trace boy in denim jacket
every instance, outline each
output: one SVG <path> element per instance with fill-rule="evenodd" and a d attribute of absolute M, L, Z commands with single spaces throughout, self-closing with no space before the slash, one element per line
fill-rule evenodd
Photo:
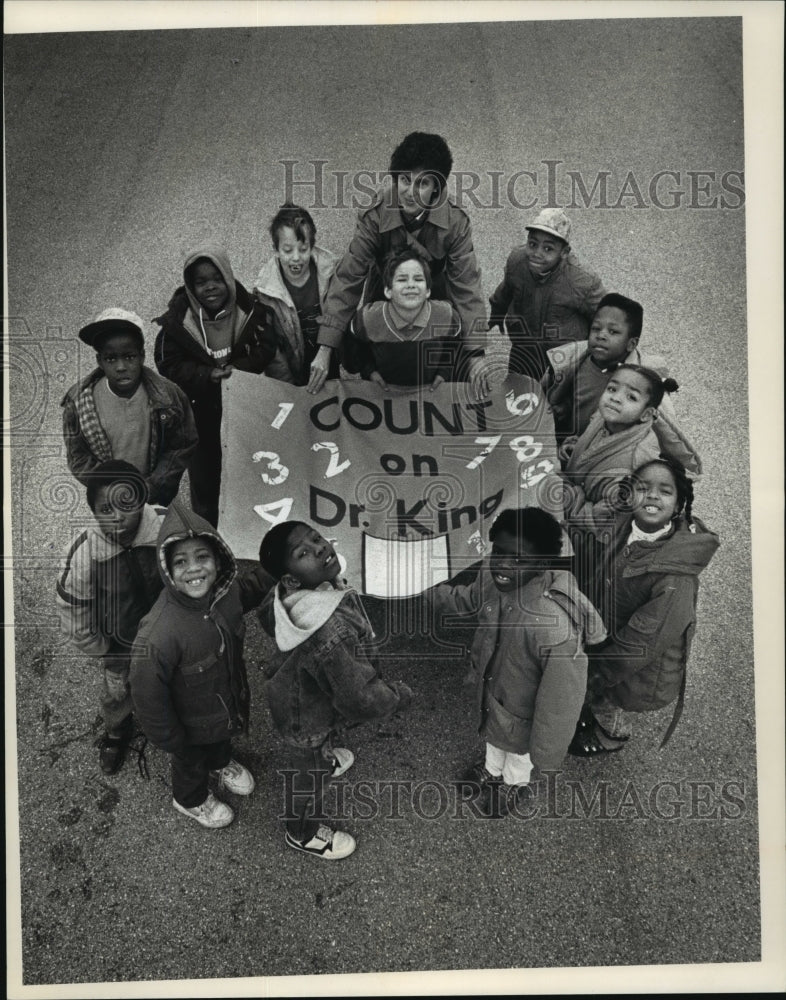
<path fill-rule="evenodd" d="M 279 653 L 264 667 L 268 700 L 274 723 L 289 747 L 293 781 L 287 787 L 286 844 L 294 849 L 328 860 L 342 859 L 353 852 L 357 843 L 351 835 L 317 821 L 329 780 L 347 771 L 355 757 L 348 749 L 331 747 L 332 734 L 342 725 L 389 717 L 409 706 L 413 693 L 403 682 L 384 682 L 361 646 L 374 635 L 358 595 L 341 577 L 339 559 L 331 545 L 312 526 L 300 521 L 286 521 L 270 528 L 259 547 L 261 568 L 280 582 L 264 600 L 259 616 L 267 632 L 274 636 Z"/>

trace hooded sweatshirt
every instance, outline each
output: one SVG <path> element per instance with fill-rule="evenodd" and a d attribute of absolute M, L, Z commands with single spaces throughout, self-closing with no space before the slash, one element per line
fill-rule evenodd
<path fill-rule="evenodd" d="M 620 518 L 614 536 L 618 541 L 607 562 L 604 573 L 604 616 L 609 626 L 609 638 L 591 655 L 590 673 L 593 690 L 623 709 L 634 711 L 656 710 L 673 702 L 684 689 L 685 672 L 695 625 L 699 575 L 708 564 L 720 544 L 718 537 L 696 518 L 690 527 L 682 516 L 677 519 L 671 531 L 653 541 L 630 541 L 631 514 Z M 677 711 L 671 731 L 679 716 Z"/>
<path fill-rule="evenodd" d="M 181 387 L 189 398 L 199 427 L 201 440 L 207 422 L 219 425 L 221 413 L 221 383 L 211 379 L 212 369 L 230 364 L 239 369 L 256 373 L 262 373 L 275 354 L 276 346 L 272 322 L 266 306 L 254 299 L 241 283 L 235 280 L 226 252 L 218 246 L 204 246 L 187 256 L 184 267 L 184 284 L 176 289 L 165 313 L 153 320 L 161 327 L 155 343 L 155 361 L 160 373 Z M 210 260 L 222 274 L 229 290 L 228 302 L 212 320 L 197 301 L 185 277 L 188 267 L 201 257 Z"/>
<path fill-rule="evenodd" d="M 533 764 L 541 770 L 558 768 L 564 757 L 579 717 L 586 692 L 587 660 L 583 645 L 600 642 L 605 636 L 605 628 L 596 609 L 581 592 L 573 575 L 564 570 L 550 570 L 540 573 L 516 591 L 500 592 L 496 587 L 486 565 L 471 586 L 439 585 L 429 594 L 438 612 L 479 616 L 470 656 L 476 678 L 480 734 L 496 748 L 518 754 L 530 753 Z"/>
<path fill-rule="evenodd" d="M 259 566 L 250 576 L 238 580 L 234 556 L 215 528 L 175 501 L 164 519 L 157 541 L 158 568 L 165 587 L 153 607 L 140 624 L 130 670 L 131 693 L 137 718 L 149 739 L 162 750 L 177 753 L 189 745 L 221 742 L 246 729 L 248 721 L 249 690 L 243 657 L 244 613 L 259 604 L 273 582 Z M 177 541 L 193 537 L 205 538 L 215 553 L 218 575 L 210 594 L 197 600 L 178 591 L 166 565 L 166 551 Z"/>
<path fill-rule="evenodd" d="M 388 684 L 379 677 L 375 664 L 362 647 L 374 636 L 358 594 L 342 581 L 336 590 L 327 583 L 314 590 L 303 589 L 287 594 L 280 585 L 265 599 L 260 614 L 263 625 L 275 638 L 279 653 L 264 667 L 268 700 L 274 723 L 286 741 L 300 747 L 318 747 L 340 726 L 389 716 L 408 705 L 409 697 L 398 683 Z"/>

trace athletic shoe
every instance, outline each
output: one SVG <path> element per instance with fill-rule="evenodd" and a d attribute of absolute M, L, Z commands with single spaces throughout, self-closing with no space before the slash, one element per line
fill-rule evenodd
<path fill-rule="evenodd" d="M 255 781 L 249 770 L 232 758 L 227 765 L 220 770 L 211 773 L 218 774 L 218 789 L 224 789 L 237 795 L 243 796 L 250 795 L 255 787 Z"/>
<path fill-rule="evenodd" d="M 216 798 L 213 794 L 209 793 L 206 799 L 201 805 L 190 808 L 184 807 L 173 798 L 173 806 L 181 813 L 196 820 L 202 826 L 213 829 L 225 827 L 231 823 L 234 817 L 234 812 L 227 804 Z"/>
<path fill-rule="evenodd" d="M 333 778 L 338 777 L 345 773 L 353 765 L 355 758 L 353 752 L 349 749 L 337 747 L 332 749 L 334 760 L 332 774 Z"/>
<path fill-rule="evenodd" d="M 287 832 L 285 836 L 285 843 L 294 849 L 327 860 L 340 860 L 352 854 L 356 847 L 356 839 L 344 831 L 335 831 L 326 825 L 320 825 L 315 835 L 306 843 L 299 842 Z"/>

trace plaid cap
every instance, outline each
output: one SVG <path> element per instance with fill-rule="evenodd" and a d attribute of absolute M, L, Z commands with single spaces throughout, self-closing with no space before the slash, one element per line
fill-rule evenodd
<path fill-rule="evenodd" d="M 537 215 L 534 221 L 526 225 L 525 229 L 529 230 L 534 229 L 546 232 L 560 239 L 569 244 L 572 224 L 561 208 L 545 208 Z"/>
<path fill-rule="evenodd" d="M 97 339 L 101 338 L 111 333 L 131 333 L 144 335 L 144 327 L 142 319 L 136 314 L 127 310 L 117 307 L 111 307 L 100 313 L 94 321 L 80 329 L 78 336 L 85 343 L 95 348 Z"/>

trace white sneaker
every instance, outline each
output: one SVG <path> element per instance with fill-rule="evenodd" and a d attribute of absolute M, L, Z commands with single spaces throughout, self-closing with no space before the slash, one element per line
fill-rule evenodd
<path fill-rule="evenodd" d="M 340 860 L 352 854 L 356 847 L 356 839 L 344 831 L 335 831 L 324 825 L 320 825 L 317 832 L 312 839 L 305 843 L 299 842 L 287 832 L 285 836 L 285 841 L 287 845 L 299 851 L 319 857 L 326 860 Z"/>
<path fill-rule="evenodd" d="M 218 775 L 218 789 L 225 789 L 235 794 L 243 796 L 251 794 L 255 787 L 255 781 L 250 771 L 233 759 L 221 770 L 213 772 Z"/>
<path fill-rule="evenodd" d="M 230 806 L 216 798 L 213 794 L 209 793 L 205 801 L 199 806 L 187 808 L 180 804 L 173 797 L 173 806 L 181 813 L 194 819 L 202 826 L 213 829 L 225 827 L 231 823 L 234 818 L 234 813 Z"/>
<path fill-rule="evenodd" d="M 353 752 L 347 748 L 333 748 L 332 751 L 334 758 L 334 763 L 332 773 L 332 777 L 337 777 L 343 774 L 353 765 L 355 758 Z"/>

